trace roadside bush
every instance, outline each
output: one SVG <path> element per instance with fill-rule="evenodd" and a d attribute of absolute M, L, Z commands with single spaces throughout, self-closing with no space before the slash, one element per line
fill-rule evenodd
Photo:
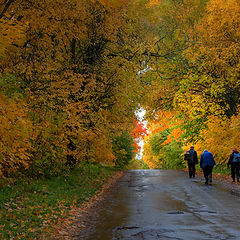
<path fill-rule="evenodd" d="M 120 135 L 121 136 L 116 137 L 114 141 L 113 142 L 113 152 L 115 156 L 115 160 L 114 162 L 116 167 L 119 168 L 123 168 L 129 164 L 129 163 L 132 159 L 134 155 L 133 149 L 134 150 L 133 144 L 134 144 L 133 140 L 130 136 L 128 132 L 125 132 Z"/>
<path fill-rule="evenodd" d="M 175 169 L 185 168 L 185 163 L 183 159 L 182 153 L 183 153 L 182 147 L 182 143 L 180 142 L 174 141 L 170 143 L 163 146 L 160 156 L 160 168 Z"/>

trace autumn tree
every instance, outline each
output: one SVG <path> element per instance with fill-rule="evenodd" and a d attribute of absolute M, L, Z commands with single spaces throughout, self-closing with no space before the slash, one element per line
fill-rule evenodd
<path fill-rule="evenodd" d="M 148 107 L 150 114 L 155 109 L 154 105 L 162 109 L 171 107 L 175 110 L 180 122 L 182 121 L 181 126 L 185 130 L 182 134 L 182 138 L 186 139 L 184 145 L 188 146 L 193 143 L 200 152 L 207 148 L 212 151 L 218 164 L 225 164 L 230 152 L 233 147 L 239 147 L 239 143 L 236 140 L 236 136 L 239 136 L 239 130 L 236 125 L 239 117 L 239 60 L 239 48 L 237 44 L 239 37 L 239 1 L 217 1 L 211 0 L 206 3 L 201 14 L 190 26 L 185 33 L 197 37 L 196 42 L 181 51 L 181 56 L 184 56 L 187 63 L 187 68 L 180 68 L 185 70 L 173 80 L 171 78 L 158 84 L 154 82 L 157 77 L 157 73 L 153 79 L 153 88 L 155 93 L 151 107 Z M 177 72 L 173 69 L 172 74 Z M 183 5 L 187 2 L 183 0 Z M 172 41 L 168 39 L 168 44 Z M 153 77 L 149 71 L 149 76 Z M 198 5 L 194 5 L 193 9 Z M 165 101 L 168 97 L 169 101 Z M 151 90 L 151 83 L 149 87 Z"/>
<path fill-rule="evenodd" d="M 143 140 L 145 140 L 144 145 L 143 159 L 150 168 L 154 167 L 163 168 L 171 168 L 175 169 L 184 167 L 184 164 L 182 156 L 183 151 L 182 147 L 184 146 L 184 140 L 183 138 L 184 130 L 181 129 L 182 122 L 178 120 L 176 113 L 171 111 L 159 111 L 156 115 L 156 117 L 154 121 L 149 122 L 149 127 L 148 125 L 149 132 L 148 136 Z"/>
<path fill-rule="evenodd" d="M 239 22 L 238 24 L 240 14 L 239 1 L 215 1 L 213 0 L 208 2 L 206 9 L 206 13 L 201 21 L 195 27 L 196 31 L 198 31 L 200 44 L 198 48 L 193 48 L 189 56 L 192 57 L 197 64 L 197 71 L 192 79 L 192 92 L 201 92 L 203 101 L 217 104 L 216 108 L 208 107 L 209 113 L 214 113 L 214 111 L 229 118 L 233 115 L 238 115 L 239 97 L 239 47 L 237 43 L 239 40 Z"/>
<path fill-rule="evenodd" d="M 28 115 L 29 107 L 26 101 L 25 102 L 24 92 L 21 88 L 21 84 L 15 76 L 11 74 L 4 74 L 0 70 L 0 136 L 0 176 L 8 176 L 10 172 L 30 167 L 33 148 L 31 141 L 34 137 L 32 125 Z M 4 16 L 12 2 L 13 1 L 5 1 L 5 3 L 1 3 L 0 8 L 0 65 L 6 61 L 7 57 L 6 49 L 16 49 L 15 44 L 22 44 L 25 40 L 25 24 L 18 24 L 17 19 L 11 19 Z"/>
<path fill-rule="evenodd" d="M 185 51 L 198 43 L 198 36 L 194 28 L 195 23 L 199 20 L 204 12 L 204 5 L 205 1 L 194 1 L 190 0 L 180 1 L 165 0 L 163 1 L 153 1 L 154 5 L 154 23 L 151 25 L 155 40 L 153 47 L 144 53 L 148 59 L 149 71 L 147 71 L 143 74 L 143 80 L 146 84 L 146 88 L 150 94 L 147 98 L 146 107 L 148 110 L 148 114 L 153 114 L 155 111 L 165 109 L 173 109 L 173 101 L 175 97 L 175 93 L 179 90 L 179 84 L 182 79 L 182 77 L 190 71 L 192 67 L 191 62 L 186 56 Z"/>
<path fill-rule="evenodd" d="M 23 35 L 18 34 L 21 40 L 13 39 L 3 49 L 5 57 L 1 64 L 1 74 L 11 74 L 15 76 L 26 97 L 29 108 L 28 115 L 32 122 L 35 138 L 31 140 L 33 146 L 32 169 L 33 175 L 44 174 L 54 174 L 65 165 L 73 167 L 80 161 L 97 161 L 111 163 L 115 157 L 112 151 L 112 143 L 125 132 L 131 132 L 134 114 L 139 102 L 141 88 L 137 74 L 139 70 L 139 54 L 142 48 L 143 39 L 138 26 L 138 20 L 133 17 L 133 8 L 136 7 L 135 2 L 121 1 L 76 1 L 60 0 L 56 2 L 45 0 L 35 2 L 26 0 L 22 1 L 17 0 L 13 1 L 5 1 L 1 6 L 1 18 L 8 22 L 14 22 L 9 33 L 11 37 L 15 27 L 24 28 Z M 6 23 L 1 22 L 1 26 Z"/>

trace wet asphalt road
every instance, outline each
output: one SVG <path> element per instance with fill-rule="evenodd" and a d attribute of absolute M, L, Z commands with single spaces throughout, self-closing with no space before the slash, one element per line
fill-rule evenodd
<path fill-rule="evenodd" d="M 127 172 L 124 177 L 120 179 L 113 189 L 108 194 L 98 210 L 96 221 L 92 222 L 95 229 L 86 239 L 90 240 L 127 239 L 144 239 L 148 240 L 163 239 L 193 240 L 224 239 L 240 239 L 240 197 L 231 194 L 229 190 L 221 185 L 213 182 L 213 186 L 205 186 L 203 179 L 198 178 L 190 180 L 185 172 L 170 170 L 137 170 Z"/>

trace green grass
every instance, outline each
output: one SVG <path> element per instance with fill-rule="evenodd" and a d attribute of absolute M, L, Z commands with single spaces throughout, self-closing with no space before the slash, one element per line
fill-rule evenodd
<path fill-rule="evenodd" d="M 231 175 L 231 171 L 229 166 L 229 169 L 226 164 L 222 165 L 218 164 L 217 166 L 213 168 L 213 172 L 222 174 Z"/>
<path fill-rule="evenodd" d="M 216 165 L 213 169 L 213 172 L 216 173 L 224 174 L 229 175 L 230 175 L 231 171 L 229 167 L 228 169 L 226 164 L 221 165 L 220 164 Z M 199 165 L 200 164 L 196 165 L 196 170 L 198 171 L 202 171 Z"/>
<path fill-rule="evenodd" d="M 65 176 L 48 179 L 31 180 L 27 179 L 10 184 L 5 182 L 0 183 L 0 239 L 39 239 L 39 237 L 42 232 L 51 234 L 52 230 L 50 226 L 56 224 L 61 219 L 66 218 L 68 212 L 72 206 L 77 207 L 81 206 L 84 202 L 98 191 L 106 180 L 115 171 L 111 168 L 105 167 L 98 165 L 82 165 L 81 167 L 75 170 L 70 174 Z"/>

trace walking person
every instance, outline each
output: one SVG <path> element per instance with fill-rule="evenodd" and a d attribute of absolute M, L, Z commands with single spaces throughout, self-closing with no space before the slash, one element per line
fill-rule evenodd
<path fill-rule="evenodd" d="M 240 153 L 236 150 L 238 149 L 234 148 L 229 158 L 229 160 L 227 164 L 227 165 L 229 169 L 229 165 L 231 165 L 231 175 L 233 180 L 231 181 L 234 182 L 235 182 L 235 175 L 237 178 L 237 182 L 239 182 L 239 178 L 240 162 Z"/>
<path fill-rule="evenodd" d="M 203 150 L 205 151 L 201 154 L 200 162 L 200 166 L 203 170 L 205 179 L 205 184 L 208 185 L 208 183 L 212 183 L 212 170 L 215 164 L 215 161 L 213 156 L 212 153 L 207 150 Z"/>
<path fill-rule="evenodd" d="M 187 160 L 188 164 L 189 176 L 189 178 L 195 177 L 195 174 L 196 170 L 195 165 L 198 164 L 198 159 L 197 152 L 195 151 L 193 146 L 191 146 L 189 151 L 186 152 L 184 156 L 184 160 Z"/>

